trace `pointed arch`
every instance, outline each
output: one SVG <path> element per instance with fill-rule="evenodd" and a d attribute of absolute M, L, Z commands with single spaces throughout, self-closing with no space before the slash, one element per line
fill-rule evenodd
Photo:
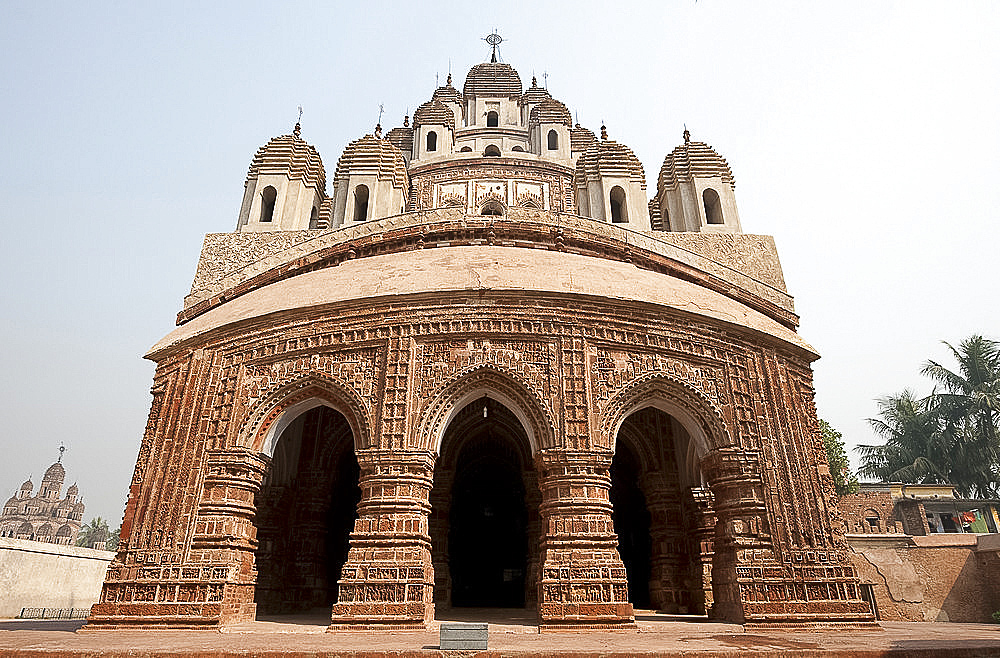
<path fill-rule="evenodd" d="M 532 454 L 554 445 L 555 437 L 555 427 L 545 405 L 520 378 L 493 365 L 478 365 L 457 374 L 435 395 L 422 414 L 422 421 L 416 436 L 419 447 L 439 454 L 445 430 L 453 418 L 472 401 L 488 396 L 501 403 L 511 411 L 525 429 Z"/>
<path fill-rule="evenodd" d="M 263 398 L 241 429 L 237 442 L 238 446 L 247 447 L 264 453 L 269 456 L 273 455 L 276 441 L 292 421 L 304 412 L 322 405 L 328 406 L 343 415 L 350 426 L 354 439 L 354 450 L 364 449 L 370 442 L 370 420 L 362 402 L 351 388 L 333 377 L 313 371 L 281 386 Z"/>
<path fill-rule="evenodd" d="M 607 404 L 602 418 L 600 439 L 613 451 L 616 439 L 623 422 L 634 412 L 647 407 L 654 407 L 669 414 L 678 420 L 691 437 L 691 447 L 697 454 L 687 456 L 699 459 L 713 449 L 734 443 L 726 426 L 720 409 L 703 393 L 689 384 L 660 373 L 650 373 L 634 380 L 620 389 Z"/>

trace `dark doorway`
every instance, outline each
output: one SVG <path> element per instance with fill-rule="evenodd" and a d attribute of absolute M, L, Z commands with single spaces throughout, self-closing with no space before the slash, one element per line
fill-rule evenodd
<path fill-rule="evenodd" d="M 526 479 L 534 483 L 524 465 L 530 463 L 530 451 L 524 431 L 517 419 L 505 406 L 493 400 L 485 399 L 469 404 L 450 423 L 444 439 L 432 493 L 431 531 L 436 578 L 435 602 L 441 607 L 488 607 L 521 608 L 534 601 L 528 591 L 533 584 L 529 548 L 537 543 L 537 515 L 528 511 L 538 500 L 526 486 Z"/>
<path fill-rule="evenodd" d="M 258 574 L 255 596 L 259 614 L 279 614 L 333 606 L 337 597 L 337 581 L 347 556 L 350 532 L 353 528 L 360 491 L 358 484 L 359 470 L 353 447 L 353 437 L 349 425 L 343 416 L 329 407 L 321 406 L 304 413 L 289 425 L 278 440 L 270 469 L 257 499 L 258 548 L 256 558 Z"/>
<path fill-rule="evenodd" d="M 618 536 L 618 549 L 627 572 L 629 599 L 634 607 L 646 609 L 651 607 L 650 591 L 651 561 L 650 514 L 647 507 L 646 498 L 639 485 L 640 467 L 633 451 L 620 442 L 615 453 L 610 471 L 612 485 L 610 495 L 613 508 L 612 516 L 615 530 Z"/>

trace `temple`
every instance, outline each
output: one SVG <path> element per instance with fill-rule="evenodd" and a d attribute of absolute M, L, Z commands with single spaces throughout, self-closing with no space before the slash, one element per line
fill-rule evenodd
<path fill-rule="evenodd" d="M 88 627 L 219 627 L 271 614 L 322 608 L 330 613 L 330 630 L 422 628 L 443 608 L 520 607 L 536 610 L 540 629 L 633 629 L 637 608 L 709 616 L 751 625 L 873 625 L 837 514 L 813 401 L 811 364 L 819 355 L 795 332 L 798 322 L 771 237 L 742 233 L 731 167 L 712 147 L 688 134 L 667 154 L 651 191 L 640 160 L 603 125 L 596 133 L 573 122 L 569 108 L 534 79 L 528 84 L 495 55 L 471 68 L 459 90 L 450 77 L 400 125 L 384 132 L 381 126 L 344 147 L 329 185 L 320 152 L 303 138 L 301 125 L 269 141 L 253 155 L 234 232 L 207 235 L 192 287 L 172 331 L 145 355 L 156 363 L 152 405 L 133 477 L 118 551 Z"/>
<path fill-rule="evenodd" d="M 61 493 L 67 472 L 61 462 L 64 447 L 60 447 L 60 458 L 45 471 L 38 492 L 33 493 L 34 485 L 30 478 L 24 482 L 16 493 L 7 500 L 0 515 L 0 537 L 5 537 L 65 545 L 74 545 L 81 528 L 85 505 L 79 498 L 79 487 L 74 483 L 66 491 L 64 498 Z"/>

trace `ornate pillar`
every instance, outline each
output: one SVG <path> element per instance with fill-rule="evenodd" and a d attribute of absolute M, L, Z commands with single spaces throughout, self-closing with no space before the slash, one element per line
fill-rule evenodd
<path fill-rule="evenodd" d="M 431 540 L 434 575 L 434 604 L 446 607 L 451 607 L 451 585 L 448 542 L 449 536 L 451 499 L 454 480 L 454 471 L 439 468 L 435 473 L 433 489 L 430 494 L 431 506 L 431 514 L 429 524 L 429 532 Z"/>
<path fill-rule="evenodd" d="M 538 479 L 534 470 L 524 469 L 523 474 L 523 479 L 525 491 L 525 504 L 527 508 L 527 539 L 528 545 L 525 602 L 526 609 L 537 609 L 540 579 L 541 525 L 539 510 L 541 502 L 541 497 L 538 486 Z"/>
<path fill-rule="evenodd" d="M 713 617 L 742 623 L 751 628 L 783 626 L 803 624 L 844 625 L 855 628 L 876 628 L 868 604 L 861 599 L 856 572 L 842 548 L 821 544 L 805 547 L 800 545 L 783 547 L 779 557 L 770 532 L 757 453 L 728 447 L 711 451 L 702 462 L 702 467 L 711 484 L 717 519 L 713 565 Z"/>
<path fill-rule="evenodd" d="M 338 602 L 334 605 L 329 630 L 352 629 L 423 629 L 433 618 L 433 595 L 434 581 L 429 532 L 429 493 L 432 486 L 435 455 L 428 451 L 413 451 L 369 449 L 356 452 L 360 468 L 361 500 L 358 507 L 359 516 L 350 537 L 350 550 L 340 578 Z"/>
<path fill-rule="evenodd" d="M 270 459 L 250 449 L 208 450 L 205 462 L 205 475 L 189 552 L 182 563 L 180 551 L 164 551 L 158 560 L 147 548 L 146 559 L 112 564 L 108 571 L 101 601 L 93 606 L 87 628 L 143 626 L 204 627 L 251 621 L 255 618 L 254 590 L 256 579 L 253 554 L 256 548 L 255 499 Z M 138 547 L 175 545 L 176 537 L 159 537 L 164 532 L 157 527 L 138 538 L 134 532 L 129 538 L 129 551 Z"/>
<path fill-rule="evenodd" d="M 541 543 L 542 574 L 539 590 L 539 620 L 542 631 L 571 627 L 576 628 L 614 629 L 634 627 L 634 612 L 628 597 L 626 572 L 619 554 L 611 516 L 612 506 L 609 500 L 611 453 L 554 450 L 537 453 L 536 464 L 542 498 L 540 509 L 543 536 Z"/>
<path fill-rule="evenodd" d="M 740 623 L 745 622 L 746 614 L 741 588 L 740 571 L 745 576 L 750 575 L 745 569 L 755 563 L 774 562 L 771 539 L 767 527 L 767 518 L 760 477 L 758 473 L 758 453 L 729 447 L 713 450 L 703 459 L 702 468 L 709 481 L 715 498 L 716 527 L 712 573 L 713 597 L 712 617 Z"/>
<path fill-rule="evenodd" d="M 671 613 L 686 613 L 690 604 L 689 569 L 689 546 L 676 483 L 676 473 L 673 474 L 673 487 L 665 471 L 649 471 L 641 476 L 640 483 L 650 516 L 650 541 L 651 547 L 649 592 L 652 605 L 659 610 Z"/>
<path fill-rule="evenodd" d="M 692 562 L 693 599 L 692 611 L 698 613 L 709 613 L 713 606 L 713 593 L 712 566 L 714 555 L 714 540 L 717 522 L 714 510 L 714 498 L 710 489 L 702 487 L 691 487 L 687 493 L 685 504 L 690 527 L 689 531 L 692 548 L 695 552 L 695 558 Z"/>

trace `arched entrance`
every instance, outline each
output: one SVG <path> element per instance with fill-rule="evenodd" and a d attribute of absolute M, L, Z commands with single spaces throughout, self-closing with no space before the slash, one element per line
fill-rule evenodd
<path fill-rule="evenodd" d="M 439 608 L 460 607 L 495 607 L 518 608 L 534 605 L 536 598 L 538 526 L 538 496 L 528 437 L 514 413 L 500 402 L 485 396 L 468 404 L 455 415 L 444 432 L 431 495 L 432 510 L 430 528 L 435 574 L 435 603 Z"/>
<path fill-rule="evenodd" d="M 711 569 L 714 522 L 711 493 L 701 480 L 690 435 L 676 418 L 657 408 L 647 407 L 630 414 L 622 424 L 618 434 L 611 470 L 611 497 L 615 529 L 619 539 L 619 551 L 627 572 L 630 602 L 637 608 L 650 608 L 674 614 L 705 614 L 712 601 Z"/>
<path fill-rule="evenodd" d="M 277 614 L 324 608 L 328 611 L 337 599 L 337 581 L 347 556 L 349 536 L 356 517 L 360 491 L 358 484 L 359 468 L 354 452 L 353 434 L 346 418 L 332 408 L 320 405 L 305 411 L 288 423 L 274 443 L 273 461 L 257 497 L 257 536 L 256 567 L 258 572 L 255 599 L 259 614 Z"/>

